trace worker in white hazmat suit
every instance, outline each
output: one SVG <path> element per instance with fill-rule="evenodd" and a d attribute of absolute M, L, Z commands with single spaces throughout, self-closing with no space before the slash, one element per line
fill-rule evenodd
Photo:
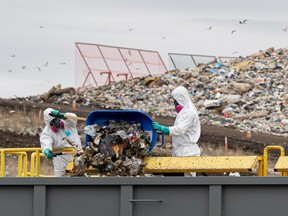
<path fill-rule="evenodd" d="M 78 151 L 82 151 L 81 142 L 80 138 L 78 134 L 76 126 L 77 120 L 75 119 L 66 118 L 65 115 L 76 116 L 74 113 L 62 113 L 57 110 L 51 108 L 47 108 L 44 112 L 43 117 L 44 115 L 44 120 L 46 125 L 40 136 L 40 142 L 42 151 L 48 159 L 52 159 L 53 157 L 54 174 L 56 177 L 60 177 L 64 176 L 66 168 L 72 157 L 72 154 L 66 154 L 55 156 L 52 151 L 53 149 L 74 147 Z"/>
<path fill-rule="evenodd" d="M 182 86 L 177 86 L 172 92 L 172 96 L 174 100 L 174 103 L 177 114 L 178 113 L 173 126 L 168 127 L 155 122 L 152 123 L 153 128 L 160 131 L 166 135 L 172 135 L 172 156 L 200 156 L 201 151 L 197 143 L 199 139 L 201 131 L 201 127 L 198 115 L 198 112 L 195 106 L 192 102 L 190 98 L 189 94 L 186 88 Z M 185 173 L 185 176 L 196 176 L 196 173 Z"/>

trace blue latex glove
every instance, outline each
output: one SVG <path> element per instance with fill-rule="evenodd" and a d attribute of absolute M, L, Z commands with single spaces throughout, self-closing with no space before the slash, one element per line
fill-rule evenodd
<path fill-rule="evenodd" d="M 43 150 L 45 151 L 43 152 L 44 154 L 48 159 L 52 159 L 53 157 L 53 153 L 51 149 L 47 148 Z"/>
<path fill-rule="evenodd" d="M 52 115 L 51 116 L 65 120 L 68 118 L 64 117 L 65 115 L 65 113 L 61 113 L 61 112 L 57 110 L 52 110 L 54 111 L 50 111 L 52 112 L 48 115 Z"/>
<path fill-rule="evenodd" d="M 169 135 L 170 133 L 169 127 L 161 125 L 157 122 L 152 122 L 152 125 L 155 130 L 159 130 L 160 131 L 166 135 Z"/>

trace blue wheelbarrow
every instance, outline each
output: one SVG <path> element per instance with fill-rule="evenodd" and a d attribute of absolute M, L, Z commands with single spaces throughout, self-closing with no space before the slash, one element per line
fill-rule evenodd
<path fill-rule="evenodd" d="M 145 113 L 141 111 L 135 110 L 96 110 L 88 114 L 86 121 L 86 126 L 96 124 L 102 126 L 107 126 L 108 121 L 111 120 L 117 121 L 122 120 L 129 122 L 127 123 L 136 122 L 140 122 L 143 131 L 149 134 L 150 140 L 150 148 L 149 153 L 153 149 L 156 143 L 157 139 L 157 131 L 153 129 L 152 124 L 153 120 L 150 116 Z M 90 136 L 86 134 L 85 139 L 85 146 L 89 145 L 87 143 L 92 141 L 91 137 Z"/>

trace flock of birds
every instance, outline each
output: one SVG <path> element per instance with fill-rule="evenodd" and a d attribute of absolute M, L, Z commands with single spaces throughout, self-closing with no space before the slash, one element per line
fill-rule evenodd
<path fill-rule="evenodd" d="M 246 19 L 243 19 L 245 20 L 241 20 L 240 19 L 239 24 L 245 24 L 248 23 L 246 22 L 250 20 Z M 288 27 L 286 27 L 281 29 L 283 30 L 281 31 L 286 32 L 288 28 Z M 238 30 L 235 29 L 231 31 L 231 34 L 233 34 Z M 211 30 L 212 30 L 213 26 L 214 25 L 210 26 L 206 29 Z"/>
<path fill-rule="evenodd" d="M 242 25 L 247 23 L 249 20 L 247 19 L 243 19 L 245 20 L 241 20 L 240 19 L 239 24 L 243 24 Z M 127 26 L 128 30 L 130 31 L 134 31 L 135 29 L 136 28 L 132 27 Z M 286 28 L 282 28 L 282 31 L 285 32 L 288 30 L 288 27 L 284 27 Z M 231 32 L 231 34 L 234 34 L 237 30 L 235 29 L 234 28 Z M 206 29 L 211 30 L 212 30 L 213 26 L 212 24 L 211 26 L 210 26 Z M 161 36 L 162 39 L 166 39 L 166 38 L 165 36 Z"/>
<path fill-rule="evenodd" d="M 241 25 L 245 24 L 250 20 L 246 19 L 243 19 L 245 20 L 240 20 L 239 23 Z M 130 32 L 135 30 L 137 28 L 128 26 L 127 27 L 129 32 L 130 30 Z M 287 32 L 288 28 L 288 26 L 284 28 L 282 28 L 283 33 L 284 32 Z M 234 28 L 231 32 L 231 35 L 235 34 L 237 30 L 235 29 Z M 212 25 L 208 27 L 207 30 L 212 30 L 213 26 L 214 25 Z M 36 67 L 39 72 L 41 72 L 41 67 L 37 66 Z M 47 67 L 48 67 L 48 61 L 46 61 L 46 63 L 42 66 Z M 28 67 L 25 65 L 21 67 L 23 68 L 22 69 L 24 70 Z M 63 62 L 60 62 L 60 65 L 64 65 L 67 63 Z M 161 36 L 161 37 L 163 40 L 166 39 L 166 36 Z M 11 58 L 15 58 L 17 56 L 14 54 L 10 56 L 13 57 Z M 231 54 L 235 54 L 239 52 L 238 51 L 235 51 Z M 9 68 L 8 72 L 12 72 L 11 68 L 10 70 Z M 45 27 L 41 26 L 39 27 L 42 29 Z"/>
<path fill-rule="evenodd" d="M 22 70 L 24 70 L 29 66 L 25 65 L 23 65 L 21 66 Z M 37 66 L 36 65 L 36 69 L 40 72 L 42 71 L 41 67 Z M 47 60 L 45 64 L 43 64 L 43 67 L 48 67 L 48 62 Z M 13 54 L 9 56 L 12 58 L 15 58 L 16 56 L 17 55 Z M 60 65 L 66 65 L 66 62 L 60 62 Z M 8 72 L 10 73 L 14 70 L 9 69 L 8 68 Z"/>
<path fill-rule="evenodd" d="M 240 20 L 239 22 L 240 26 L 242 23 L 242 25 L 247 23 L 249 20 L 247 19 L 243 19 L 245 20 Z M 283 30 L 281 31 L 286 32 L 288 28 L 288 27 L 286 27 L 281 29 Z M 213 26 L 214 25 L 212 25 L 208 27 L 207 30 L 212 30 Z M 235 32 L 238 30 L 234 29 L 231 31 L 231 35 L 235 33 Z M 240 51 L 235 51 L 231 54 L 235 54 L 239 52 Z"/>
<path fill-rule="evenodd" d="M 34 67 L 33 65 L 34 69 L 36 67 L 36 68 L 40 73 L 42 70 L 42 66 L 44 67 L 48 67 L 48 61 L 46 61 L 45 64 L 44 64 L 41 66 L 36 66 Z M 23 65 L 21 66 L 22 70 L 24 70 L 29 66 L 25 65 Z M 11 54 L 10 57 L 12 58 L 16 58 L 16 54 Z M 66 65 L 66 62 L 61 62 L 58 64 L 62 65 Z M 12 69 L 8 69 L 9 74 L 10 73 L 14 71 Z M 41 29 L 45 28 L 43 27 L 45 26 L 40 26 Z"/>
<path fill-rule="evenodd" d="M 239 23 L 241 25 L 248 24 L 246 23 L 250 20 L 246 19 L 242 19 L 244 20 L 240 20 Z M 128 30 L 130 31 L 134 31 L 135 29 L 136 28 L 132 27 L 127 26 Z M 234 29 L 231 31 L 231 35 L 235 34 L 237 31 L 238 30 Z M 287 32 L 288 28 L 288 26 L 284 28 L 282 28 L 283 33 L 284 32 Z M 208 27 L 207 30 L 213 30 L 211 29 L 215 26 L 212 25 Z M 166 36 L 161 36 L 162 39 L 166 39 Z M 238 51 L 235 51 L 231 54 L 235 54 L 239 52 Z"/>

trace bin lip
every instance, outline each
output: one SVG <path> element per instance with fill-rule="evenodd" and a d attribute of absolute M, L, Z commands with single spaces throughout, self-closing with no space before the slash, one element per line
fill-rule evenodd
<path fill-rule="evenodd" d="M 141 113 L 145 115 L 151 119 L 153 122 L 153 120 L 148 114 L 141 110 L 95 110 L 89 113 L 87 118 L 88 118 L 90 114 L 97 112 L 130 112 Z"/>
<path fill-rule="evenodd" d="M 94 114 L 97 113 L 138 113 L 144 116 L 151 121 L 151 124 L 154 121 L 148 114 L 141 110 L 95 110 L 91 112 L 90 112 L 87 117 L 86 120 L 86 126 L 88 125 L 89 117 Z M 151 147 L 149 151 L 149 154 L 155 146 L 156 144 L 156 138 L 154 137 L 155 138 L 151 140 Z M 152 134 L 157 134 L 157 132 L 152 126 Z M 154 143 L 153 141 L 154 139 Z M 89 124 L 90 126 L 90 123 Z M 86 141 L 85 142 L 86 144 Z"/>
<path fill-rule="evenodd" d="M 143 111 L 139 110 L 95 110 L 91 112 L 90 112 L 87 117 L 86 124 L 87 125 L 90 114 L 91 116 L 94 113 L 102 113 L 100 112 L 105 113 L 105 112 L 110 113 L 108 112 L 112 113 L 117 112 L 122 113 L 126 112 L 130 113 L 132 112 L 136 113 L 140 113 L 144 115 L 146 116 L 144 117 L 150 118 L 148 119 L 152 121 L 152 122 L 154 121 L 148 114 Z"/>

